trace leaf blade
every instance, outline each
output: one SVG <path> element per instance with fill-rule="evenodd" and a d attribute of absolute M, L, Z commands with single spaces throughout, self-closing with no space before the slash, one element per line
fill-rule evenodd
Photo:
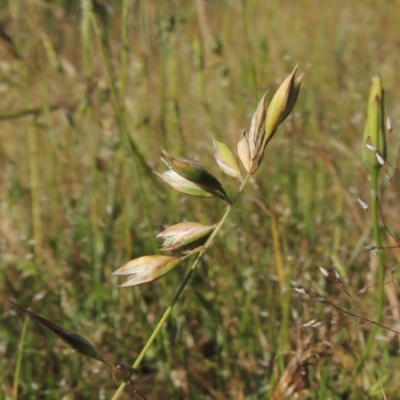
<path fill-rule="evenodd" d="M 5 297 L 6 296 L 1 295 L 3 298 L 21 313 L 26 316 L 37 322 L 43 326 L 50 330 L 55 334 L 69 346 L 73 351 L 85 356 L 92 358 L 103 363 L 109 367 L 112 368 L 110 364 L 107 363 L 96 348 L 87 340 L 81 336 L 63 328 L 58 325 L 35 313 L 21 306 Z"/>

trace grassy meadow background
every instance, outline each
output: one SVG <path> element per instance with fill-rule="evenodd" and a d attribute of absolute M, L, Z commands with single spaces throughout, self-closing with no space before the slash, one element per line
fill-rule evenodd
<path fill-rule="evenodd" d="M 400 118 L 400 3 L 396 1 L 293 0 L 270 1 L 96 1 L 91 10 L 91 1 L 8 0 L 0 3 L 0 292 L 17 303 L 92 341 L 110 364 L 132 364 L 177 290 L 189 261 L 155 283 L 121 290 L 111 273 L 131 259 L 159 251 L 154 236 L 168 226 L 185 220 L 213 224 L 221 217 L 225 206 L 220 200 L 192 198 L 173 192 L 150 171 L 161 166 L 155 148 L 198 161 L 222 180 L 228 194 L 234 195 L 239 183 L 221 173 L 213 159 L 212 138 L 219 140 L 234 148 L 265 90 L 270 89 L 268 99 L 297 63 L 305 76 L 296 108 L 267 147 L 263 163 L 175 307 L 174 313 L 133 377 L 136 387 L 149 399 L 269 399 L 294 356 L 311 350 L 309 364 L 301 399 L 383 399 L 378 376 L 388 399 L 400 398 L 399 337 L 382 329 L 361 372 L 355 373 L 373 327 L 339 316 L 329 307 L 294 292 L 289 280 L 300 280 L 350 311 L 361 313 L 353 301 L 324 279 L 315 264 L 337 268 L 352 293 L 377 282 L 376 259 L 360 248 L 371 241 L 371 217 L 358 204 L 356 195 L 369 202 L 369 183 L 361 159 L 361 144 L 371 77 L 380 71 L 386 91 L 386 107 L 395 128 L 389 140 L 389 160 L 396 164 Z M 104 365 L 72 353 L 57 337 L 23 317 L 2 300 L 0 307 L 0 399 L 110 399 L 118 386 Z M 394 235 L 400 235 L 398 195 L 382 175 L 381 203 L 387 226 Z M 399 327 L 400 303 L 394 284 L 386 285 L 385 325 Z M 376 310 L 378 289 L 372 286 L 364 295 L 354 297 L 371 316 Z M 314 318 L 337 319 L 338 325 L 307 329 L 300 326 Z M 386 251 L 386 268 L 395 268 L 400 259 L 398 249 Z M 122 398 L 135 398 L 127 387 Z M 394 244 L 386 234 L 384 245 Z"/>

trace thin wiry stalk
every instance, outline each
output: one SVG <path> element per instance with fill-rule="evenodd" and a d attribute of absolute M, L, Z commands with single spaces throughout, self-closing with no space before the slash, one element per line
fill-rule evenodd
<path fill-rule="evenodd" d="M 374 328 L 369 338 L 367 345 L 360 361 L 356 368 L 356 372 L 351 381 L 352 383 L 363 367 L 366 360 L 369 356 L 373 347 L 379 327 L 383 326 L 381 324 L 383 313 L 385 295 L 384 280 L 385 275 L 384 264 L 384 258 L 382 250 L 377 250 L 377 254 L 379 261 L 378 283 L 379 289 L 379 299 L 377 315 Z M 372 220 L 373 234 L 376 247 L 382 247 L 379 218 L 379 206 L 377 196 L 371 196 L 371 208 Z M 371 187 L 373 192 L 378 194 L 378 184 L 379 170 L 375 169 L 371 179 Z"/>
<path fill-rule="evenodd" d="M 344 314 L 357 319 L 361 321 L 389 331 L 394 333 L 400 335 L 400 331 L 398 331 L 375 320 L 368 316 L 369 315 L 364 316 L 356 314 L 341 307 L 323 297 L 318 293 L 312 290 L 303 288 L 306 290 L 306 293 L 315 297 L 325 304 L 329 305 L 340 313 L 337 315 L 342 315 Z M 345 389 L 342 391 L 344 392 L 347 390 Z M 356 377 L 354 375 L 354 380 Z"/>
<path fill-rule="evenodd" d="M 29 322 L 29 318 L 25 318 L 24 324 L 23 327 L 21 334 L 20 341 L 18 347 L 17 359 L 16 366 L 14 374 L 14 379 L 12 391 L 12 400 L 16 400 L 18 399 L 18 395 L 19 381 L 21 369 L 22 359 L 24 344 L 27 332 L 27 327 Z"/>
<path fill-rule="evenodd" d="M 27 127 L 28 135 L 29 159 L 30 188 L 31 190 L 31 207 L 35 256 L 35 263 L 36 269 L 42 258 L 42 242 L 43 234 L 42 230 L 41 213 L 39 194 L 37 189 L 39 185 L 39 172 L 38 149 L 36 126 L 35 120 L 31 117 Z M 28 72 L 27 70 L 23 70 L 23 88 L 26 105 L 30 105 L 31 99 L 31 95 L 29 91 Z"/>
<path fill-rule="evenodd" d="M 121 53 L 121 66 L 120 89 L 120 100 L 123 105 L 125 101 L 126 86 L 127 82 L 128 65 L 129 57 L 129 39 L 128 35 L 129 33 L 128 24 L 130 0 L 123 0 L 122 8 L 121 25 L 121 40 L 122 44 Z"/>
<path fill-rule="evenodd" d="M 93 10 L 92 0 L 81 0 L 81 34 L 82 40 L 83 58 L 84 62 L 85 70 L 88 75 L 91 75 L 93 71 L 91 52 L 91 48 L 92 44 L 91 42 L 92 36 L 90 28 L 90 15 L 92 14 Z"/>

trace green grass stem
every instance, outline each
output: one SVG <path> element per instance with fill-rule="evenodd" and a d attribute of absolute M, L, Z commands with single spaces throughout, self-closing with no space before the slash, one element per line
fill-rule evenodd
<path fill-rule="evenodd" d="M 23 355 L 23 351 L 27 333 L 27 329 L 29 324 L 29 318 L 25 317 L 23 326 L 18 347 L 17 356 L 17 360 L 14 375 L 14 380 L 12 390 L 12 400 L 16 400 L 20 397 L 18 395 L 20 378 L 21 374 L 21 368 Z"/>
<path fill-rule="evenodd" d="M 378 306 L 375 323 L 360 360 L 355 369 L 355 373 L 345 387 L 344 386 L 343 392 L 348 391 L 351 386 L 358 377 L 364 366 L 366 361 L 369 357 L 376 341 L 377 334 L 382 325 L 381 325 L 385 300 L 385 288 L 384 284 L 385 272 L 384 267 L 385 259 L 382 250 L 378 249 L 376 251 L 379 262 L 378 271 L 378 281 L 377 285 L 378 289 Z M 371 191 L 374 195 L 371 194 L 370 209 L 371 209 L 372 225 L 373 235 L 376 247 L 381 248 L 382 244 L 379 209 L 378 196 L 379 169 L 373 169 L 371 179 Z"/>

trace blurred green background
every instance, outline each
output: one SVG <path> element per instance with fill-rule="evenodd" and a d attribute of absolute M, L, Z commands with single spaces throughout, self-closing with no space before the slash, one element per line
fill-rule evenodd
<path fill-rule="evenodd" d="M 371 240 L 369 215 L 358 205 L 355 187 L 363 201 L 369 200 L 368 178 L 361 161 L 361 143 L 371 76 L 380 72 L 386 91 L 386 107 L 395 128 L 389 139 L 389 159 L 396 166 L 400 117 L 400 1 L 237 0 L 215 1 L 72 1 L 10 0 L 0 2 L 0 292 L 54 322 L 91 340 L 111 364 L 132 363 L 173 297 L 189 264 L 182 265 L 156 283 L 129 289 L 118 289 L 111 273 L 131 259 L 158 251 L 154 236 L 168 226 L 185 220 L 213 224 L 221 217 L 225 206 L 220 200 L 191 198 L 178 194 L 158 180 L 151 170 L 161 165 L 155 148 L 201 162 L 222 181 L 228 194 L 234 195 L 239 183 L 221 173 L 213 159 L 212 137 L 235 149 L 242 129 L 248 126 L 259 99 L 270 88 L 269 98 L 298 62 L 305 76 L 296 108 L 267 147 L 263 163 L 173 311 L 173 315 L 133 377 L 137 389 L 150 399 L 271 399 L 283 374 L 292 377 L 289 361 L 310 351 L 309 365 L 295 390 L 302 399 L 383 399 L 378 375 L 388 398 L 396 399 L 400 390 L 398 337 L 382 329 L 362 372 L 354 374 L 372 327 L 336 314 L 331 308 L 293 292 L 289 280 L 301 280 L 304 285 L 325 294 L 346 310 L 361 314 L 361 308 L 373 316 L 377 300 L 376 286 L 358 298 L 360 307 L 332 285 L 327 285 L 315 264 L 337 268 L 352 293 L 376 282 L 376 260 L 359 248 Z M 0 308 L 0 399 L 110 399 L 118 386 L 104 365 L 71 353 L 61 341 L 30 320 L 23 335 L 24 318 L 3 301 Z M 399 234 L 398 191 L 383 181 L 381 203 L 387 227 L 395 235 Z M 400 316 L 398 293 L 393 284 L 386 286 L 385 324 L 395 328 Z M 338 326 L 302 330 L 301 325 L 314 318 L 337 319 Z M 386 252 L 388 269 L 399 262 L 398 250 Z M 132 390 L 125 389 L 123 399 L 135 398 Z M 16 372 L 18 356 L 22 357 L 20 370 Z M 388 234 L 384 244 L 394 244 Z"/>

